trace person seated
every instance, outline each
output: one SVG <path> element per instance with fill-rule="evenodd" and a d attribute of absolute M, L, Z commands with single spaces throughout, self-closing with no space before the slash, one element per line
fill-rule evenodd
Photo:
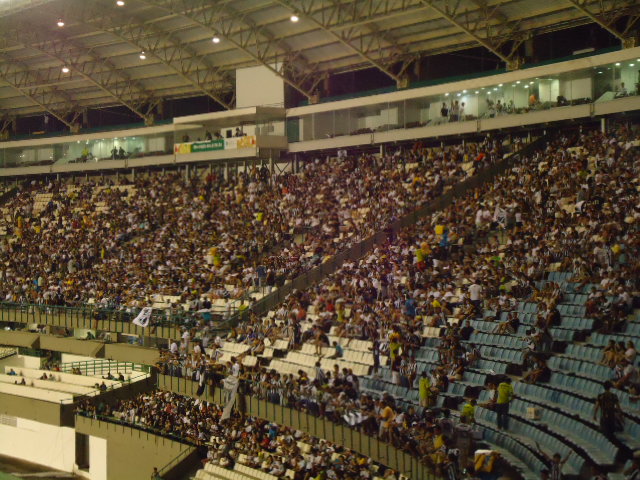
<path fill-rule="evenodd" d="M 543 377 L 548 374 L 549 370 L 547 366 L 546 362 L 543 358 L 539 357 L 535 360 L 535 363 L 532 369 L 524 375 L 523 380 L 524 383 L 534 384 L 538 382 Z"/>
<path fill-rule="evenodd" d="M 622 368 L 622 374 L 621 378 L 614 383 L 615 388 L 622 389 L 627 389 L 632 388 L 636 391 L 640 386 L 640 373 L 637 367 L 629 363 L 629 361 L 625 358 L 623 358 L 620 363 Z"/>
<path fill-rule="evenodd" d="M 331 359 L 335 359 L 340 358 L 344 356 L 344 350 L 342 346 L 336 341 L 334 341 L 333 344 L 334 349 L 334 353 L 330 356 L 327 358 Z"/>
<path fill-rule="evenodd" d="M 624 82 L 621 82 L 620 86 L 617 90 L 615 94 L 615 98 L 617 98 L 624 97 L 628 95 L 628 91 L 627 90 Z"/>

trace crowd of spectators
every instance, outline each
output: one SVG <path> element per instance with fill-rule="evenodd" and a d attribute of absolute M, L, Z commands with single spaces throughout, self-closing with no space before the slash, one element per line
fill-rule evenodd
<path fill-rule="evenodd" d="M 138 175 L 129 190 L 119 186 L 129 182 L 120 176 L 119 185 L 84 183 L 72 187 L 56 180 L 45 184 L 26 184 L 6 206 L 4 221 L 9 233 L 0 245 L 0 277 L 3 282 L 2 297 L 6 302 L 81 305 L 93 300 L 100 307 L 122 309 L 131 312 L 148 305 L 153 294 L 179 297 L 179 304 L 188 304 L 197 310 L 210 307 L 212 298 L 245 298 L 255 285 L 271 288 L 318 264 L 337 251 L 387 225 L 391 221 L 443 192 L 447 187 L 467 177 L 469 172 L 501 157 L 502 143 L 489 139 L 482 143 L 432 149 L 422 149 L 378 157 L 312 159 L 303 163 L 300 173 L 270 174 L 267 168 L 254 168 L 226 179 L 215 173 L 185 177 L 181 172 Z M 34 209 L 36 193 L 52 194 L 42 211 Z"/>
<path fill-rule="evenodd" d="M 304 432 L 256 418 L 235 413 L 228 418 L 222 420 L 223 412 L 220 406 L 196 399 L 162 391 L 152 391 L 128 400 L 120 400 L 112 404 L 97 400 L 86 400 L 78 404 L 77 410 L 80 415 L 115 421 L 176 439 L 200 447 L 204 463 L 210 463 L 231 469 L 238 462 L 282 478 L 287 470 L 293 471 L 295 480 L 324 479 L 331 480 L 346 479 L 369 479 L 379 476 L 387 480 L 398 480 L 397 472 L 376 464 L 371 459 L 327 441 L 310 437 Z"/>
<path fill-rule="evenodd" d="M 479 359 L 479 350 L 467 341 L 475 329 L 468 320 L 492 313 L 484 320 L 495 321 L 494 333 L 521 335 L 518 300 L 538 302 L 536 325 L 525 333 L 524 382 L 537 383 L 550 372 L 545 362 L 553 347 L 552 328 L 561 321 L 557 306 L 567 292 L 557 283 L 540 284 L 550 269 L 574 272 L 577 293 L 594 284 L 587 307 L 602 332 L 622 329 L 640 290 L 638 175 L 638 155 L 633 143 L 639 136 L 635 130 L 623 127 L 608 135 L 595 131 L 581 133 L 577 138 L 560 137 L 537 154 L 518 163 L 512 170 L 416 225 L 398 232 L 359 261 L 345 263 L 340 270 L 313 287 L 293 293 L 270 317 L 254 317 L 231 332 L 226 340 L 250 345 L 252 354 L 259 354 L 264 343 L 284 339 L 293 351 L 308 342 L 327 348 L 329 331 L 349 342 L 353 339 L 372 341 L 374 360 L 373 375 L 378 372 L 380 355 L 388 355 L 393 382 L 419 391 L 421 406 L 434 406 L 435 398 Z M 424 420 L 434 413 L 428 409 L 400 410 L 388 394 L 377 400 L 359 391 L 359 379 L 349 370 L 326 372 L 318 365 L 313 373 L 301 369 L 297 377 L 263 369 L 248 374 L 256 394 L 353 425 L 441 465 L 448 455 L 438 439 L 437 425 Z M 198 378 L 206 371 L 222 368 L 213 349 L 209 355 L 200 345 L 201 331 L 192 331 L 186 338 L 196 344 L 192 353 L 185 343 L 169 352 L 161 367 L 168 373 Z M 637 370 L 626 356 L 636 358 L 634 345 L 615 345 L 605 351 L 605 360 L 614 368 L 619 361 L 623 367 L 615 386 L 633 393 L 638 389 Z M 422 333 L 425 326 L 445 329 L 439 341 L 439 367 L 423 372 L 416 372 L 415 352 L 423 343 Z M 486 387 L 495 392 L 487 406 L 499 411 L 499 428 L 508 428 L 508 405 L 514 393 L 508 381 L 498 381 Z M 472 420 L 476 401 L 468 401 L 462 408 L 464 422 Z M 205 336 L 207 348 L 219 341 Z M 502 312 L 508 312 L 507 321 L 499 321 Z M 342 355 L 336 345 L 335 357 Z"/>
<path fill-rule="evenodd" d="M 290 351 L 312 342 L 320 359 L 330 332 L 348 343 L 354 339 L 372 342 L 373 375 L 379 374 L 381 356 L 389 359 L 393 383 L 419 391 L 420 408 L 400 409 L 393 397 L 383 393 L 377 399 L 360 390 L 360 379 L 349 369 L 324 370 L 318 362 L 312 373 L 302 368 L 297 376 L 279 373 L 265 366 L 243 370 L 237 357 L 227 364 L 220 363 L 216 347 L 223 340 L 211 337 L 204 328 L 187 328 L 179 346 L 174 341 L 159 366 L 162 372 L 201 380 L 228 375 L 242 376 L 252 394 L 362 429 L 421 458 L 443 472 L 467 452 L 476 403 L 472 398 L 461 408 L 459 425 L 447 412 L 432 409 L 439 393 L 445 391 L 482 357 L 470 340 L 474 330 L 470 320 L 485 317 L 495 334 L 524 336 L 524 382 L 543 382 L 549 371 L 546 361 L 553 350 L 553 329 L 562 321 L 557 307 L 567 293 L 588 293 L 586 313 L 603 333 L 623 329 L 640 290 L 640 205 L 638 201 L 639 158 L 634 143 L 639 132 L 624 126 L 609 134 L 589 130 L 574 137 L 560 136 L 534 155 L 520 160 L 511 170 L 410 227 L 394 233 L 359 260 L 345 262 L 339 271 L 306 290 L 293 292 L 271 316 L 253 316 L 233 330 L 224 341 L 244 344 L 257 356 L 267 342 L 285 340 Z M 467 176 L 461 165 L 475 159 L 477 168 L 502 156 L 498 142 L 487 143 L 377 157 L 325 159 L 306 163 L 301 174 L 274 177 L 259 169 L 229 180 L 213 177 L 147 179 L 136 181 L 137 195 L 127 200 L 118 192 L 104 193 L 129 214 L 78 220 L 79 236 L 68 233 L 73 224 L 72 205 L 91 199 L 91 188 L 83 187 L 73 199 L 55 204 L 36 222 L 25 224 L 28 212 L 16 218 L 16 242 L 3 244 L 4 276 L 11 300 L 45 301 L 44 293 L 53 291 L 66 303 L 83 302 L 91 295 L 105 305 L 143 307 L 140 299 L 151 293 L 175 294 L 198 303 L 200 294 L 224 295 L 224 284 L 235 284 L 238 298 L 253 284 L 274 285 L 323 261 L 325 257 L 374 232 Z M 203 443 L 214 433 L 216 407 L 181 397 L 177 409 L 170 394 L 159 393 L 116 406 L 95 406 L 97 413 L 118 417 Z M 603 351 L 603 363 L 611 367 L 616 387 L 637 394 L 640 387 L 635 345 L 613 343 Z M 428 327 L 440 328 L 438 367 L 418 372 L 415 353 L 423 344 L 423 330 Z M 509 429 L 508 404 L 514 395 L 508 379 L 487 386 L 494 392 L 488 405 L 498 413 L 498 428 Z M 521 299 L 538 303 L 536 324 L 523 335 L 516 305 Z M 549 270 L 573 271 L 574 292 L 555 282 L 540 286 Z M 71 241 L 61 260 L 51 255 L 57 242 Z M 15 198 L 15 204 L 28 209 L 27 191 Z M 335 359 L 343 355 L 343 344 L 333 343 Z M 54 222 L 61 228 L 36 231 L 38 226 Z M 29 262 L 27 271 L 12 262 L 19 259 Z"/>

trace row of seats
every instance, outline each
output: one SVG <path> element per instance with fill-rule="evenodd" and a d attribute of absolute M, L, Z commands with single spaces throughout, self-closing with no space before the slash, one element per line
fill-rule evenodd
<path fill-rule="evenodd" d="M 570 452 L 574 450 L 571 447 L 557 438 L 553 435 L 545 432 L 521 420 L 511 417 L 509 425 L 509 435 L 513 437 L 521 443 L 533 451 L 536 449 L 536 442 L 545 449 L 547 454 L 559 453 L 564 458 Z M 585 459 L 578 455 L 572 454 L 568 460 L 563 471 L 566 475 L 577 476 L 583 469 L 585 465 Z M 476 408 L 476 418 L 479 422 L 493 426 L 497 424 L 496 412 L 480 407 Z"/>
<path fill-rule="evenodd" d="M 549 359 L 548 366 L 554 370 L 561 370 L 584 376 L 602 381 L 611 380 L 613 377 L 613 373 L 612 369 L 606 366 L 597 364 L 587 361 L 574 360 L 574 359 L 558 356 L 554 356 Z"/>
<path fill-rule="evenodd" d="M 233 470 L 228 469 L 209 463 L 207 463 L 204 469 L 199 470 L 196 474 L 196 479 L 199 480 L 279 480 L 276 476 L 237 463 Z"/>

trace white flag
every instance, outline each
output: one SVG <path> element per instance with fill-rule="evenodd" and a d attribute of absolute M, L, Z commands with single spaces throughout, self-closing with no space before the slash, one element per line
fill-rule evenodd
<path fill-rule="evenodd" d="M 144 307 L 133 321 L 133 323 L 140 326 L 144 328 L 148 326 L 151 316 L 153 308 L 149 307 Z"/>
<path fill-rule="evenodd" d="M 231 375 L 223 379 L 224 396 L 224 400 L 225 404 L 221 418 L 223 420 L 230 418 L 232 409 L 234 405 L 239 384 L 239 378 Z"/>

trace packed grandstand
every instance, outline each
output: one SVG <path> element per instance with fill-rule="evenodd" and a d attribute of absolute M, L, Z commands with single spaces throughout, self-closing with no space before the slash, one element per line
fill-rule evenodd
<path fill-rule="evenodd" d="M 90 480 L 496 480 L 640 480 L 640 56 L 637 2 L 584 0 L 567 2 L 402 0 L 364 2 L 277 0 L 230 2 L 150 0 L 16 0 L 0 6 L 0 475 L 82 478 Z"/>
<path fill-rule="evenodd" d="M 542 473 L 575 477 L 594 475 L 633 476 L 639 469 L 633 453 L 640 445 L 640 389 L 636 349 L 640 320 L 637 314 L 640 128 L 633 123 L 619 123 L 606 132 L 585 128 L 543 137 L 528 147 L 493 136 L 443 148 L 413 147 L 383 155 L 310 158 L 298 174 L 273 175 L 257 168 L 226 180 L 208 173 L 187 178 L 172 172 L 139 176 L 134 182 L 24 182 L 4 205 L 7 240 L 2 244 L 4 305 L 28 304 L 37 309 L 94 304 L 95 312 L 121 310 L 129 322 L 145 307 L 164 313 L 150 323 L 173 321 L 180 336 L 167 341 L 156 366 L 159 374 L 191 380 L 204 389 L 223 389 L 225 378 L 238 377 L 240 393 L 305 412 L 358 431 L 411 454 L 438 476 L 458 478 L 496 474 L 536 478 Z M 115 401 L 88 398 L 77 405 L 79 414 L 146 429 L 198 447 L 205 467 L 195 478 L 225 478 L 221 470 L 265 473 L 276 478 L 397 478 L 397 472 L 357 452 L 265 420 L 243 416 L 241 409 L 222 420 L 223 406 L 162 390 Z M 406 213 L 451 191 L 457 184 L 506 162 L 509 167 L 490 181 L 464 192 L 448 205 L 403 228 L 385 230 L 384 238 L 359 259 L 346 259 L 338 270 L 304 289 L 292 291 L 282 303 L 262 315 L 253 311 L 263 297 Z M 229 331 L 218 328 L 230 315 L 211 315 L 213 301 L 246 303 L 232 319 L 237 322 Z"/>

